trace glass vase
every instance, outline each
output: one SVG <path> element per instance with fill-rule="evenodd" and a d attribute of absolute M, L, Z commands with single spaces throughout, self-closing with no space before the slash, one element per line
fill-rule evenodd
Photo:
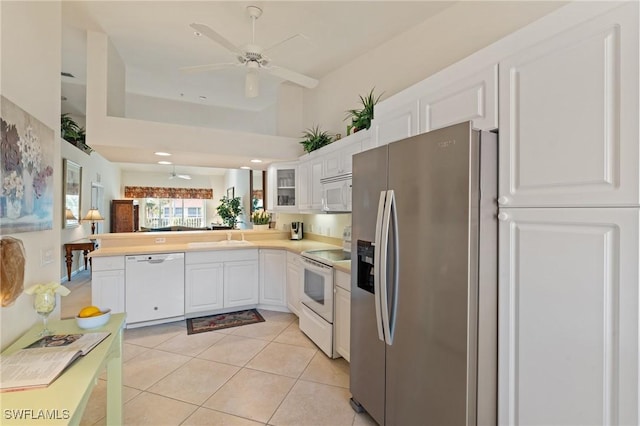
<path fill-rule="evenodd" d="M 43 321 L 43 329 L 39 335 L 41 337 L 51 335 L 52 331 L 48 329 L 47 324 L 47 319 L 51 312 L 55 309 L 56 305 L 56 294 L 52 291 L 48 291 L 41 293 L 36 293 L 34 299 L 34 308 L 37 314 L 41 316 Z"/>

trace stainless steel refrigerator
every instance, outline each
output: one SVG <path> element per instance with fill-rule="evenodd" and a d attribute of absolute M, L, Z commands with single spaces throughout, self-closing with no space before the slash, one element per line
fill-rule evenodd
<path fill-rule="evenodd" d="M 399 141 L 354 155 L 353 166 L 352 252 L 357 254 L 352 268 L 350 389 L 354 410 L 364 408 L 380 425 L 468 425 L 496 423 L 497 362 L 497 138 L 495 134 L 473 130 L 470 121 Z"/>

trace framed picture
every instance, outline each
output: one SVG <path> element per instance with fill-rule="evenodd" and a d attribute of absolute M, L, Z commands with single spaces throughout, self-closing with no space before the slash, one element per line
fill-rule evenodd
<path fill-rule="evenodd" d="M 53 180 L 54 131 L 3 96 L 0 97 L 0 235 L 24 232 L 48 230 L 53 228 L 54 185 Z"/>
<path fill-rule="evenodd" d="M 235 196 L 235 187 L 231 187 L 226 190 L 226 195 L 228 199 L 233 199 Z"/>
<path fill-rule="evenodd" d="M 63 215 L 63 228 L 70 228 L 80 226 L 81 210 L 82 176 L 82 166 L 67 159 L 63 159 Z"/>

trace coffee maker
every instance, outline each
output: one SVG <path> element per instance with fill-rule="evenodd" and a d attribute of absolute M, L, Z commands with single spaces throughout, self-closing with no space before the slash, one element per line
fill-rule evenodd
<path fill-rule="evenodd" d="M 301 240 L 303 237 L 303 223 L 301 222 L 292 222 L 291 225 L 291 240 Z"/>

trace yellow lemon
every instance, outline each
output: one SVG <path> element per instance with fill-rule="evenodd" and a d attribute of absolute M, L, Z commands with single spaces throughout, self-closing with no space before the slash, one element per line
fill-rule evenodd
<path fill-rule="evenodd" d="M 93 317 L 103 315 L 103 312 L 99 311 L 97 312 L 96 312 L 90 315 L 90 317 Z"/>
<path fill-rule="evenodd" d="M 95 306 L 87 306 L 89 307 L 85 307 L 79 312 L 78 317 L 83 318 L 93 316 L 96 314 L 100 314 L 101 312 L 99 308 Z"/>

